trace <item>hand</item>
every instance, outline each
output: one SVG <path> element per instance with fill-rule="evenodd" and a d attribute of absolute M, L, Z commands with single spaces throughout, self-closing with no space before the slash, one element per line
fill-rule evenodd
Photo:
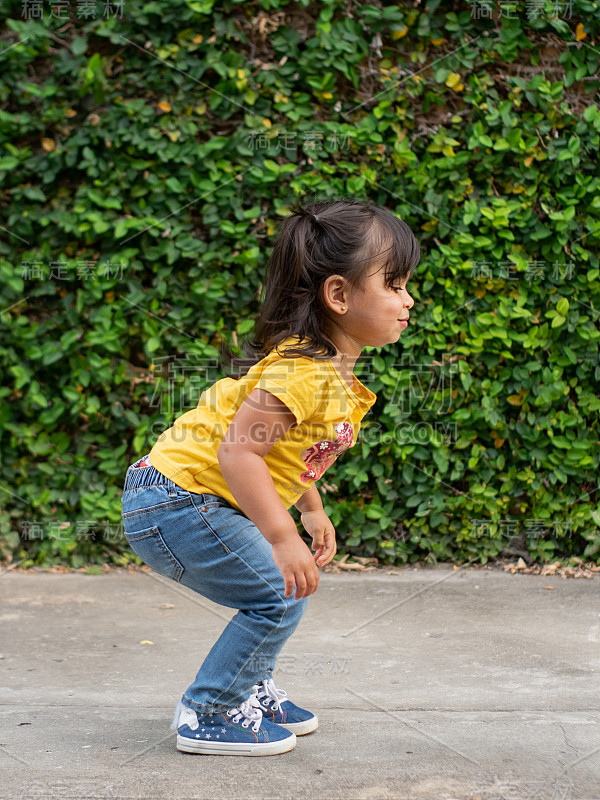
<path fill-rule="evenodd" d="M 273 543 L 272 548 L 273 558 L 285 581 L 285 597 L 290 597 L 296 585 L 295 599 L 306 597 L 315 592 L 319 582 L 319 572 L 313 561 L 311 551 L 297 533 L 293 537 Z"/>
<path fill-rule="evenodd" d="M 330 520 L 323 510 L 317 510 L 319 511 L 305 512 L 301 514 L 301 519 L 303 526 L 308 534 L 312 537 L 313 541 L 312 548 L 315 552 L 314 558 L 317 566 L 323 566 L 331 561 L 337 550 L 336 543 L 335 530 Z"/>

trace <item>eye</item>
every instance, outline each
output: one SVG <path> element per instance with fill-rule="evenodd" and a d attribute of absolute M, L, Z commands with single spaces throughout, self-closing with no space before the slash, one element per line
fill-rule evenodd
<path fill-rule="evenodd" d="M 402 291 L 404 287 L 391 287 L 393 291 L 398 292 L 398 291 Z"/>

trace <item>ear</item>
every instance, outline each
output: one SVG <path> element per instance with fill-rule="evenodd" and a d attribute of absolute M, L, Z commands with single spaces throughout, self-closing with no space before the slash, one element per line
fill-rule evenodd
<path fill-rule="evenodd" d="M 348 306 L 349 299 L 350 295 L 348 283 L 343 276 L 337 274 L 329 276 L 324 282 L 323 287 L 323 301 L 327 307 L 341 314 Z"/>

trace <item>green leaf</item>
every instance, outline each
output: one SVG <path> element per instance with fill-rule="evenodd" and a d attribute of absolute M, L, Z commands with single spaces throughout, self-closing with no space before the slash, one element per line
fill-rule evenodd
<path fill-rule="evenodd" d="M 18 158 L 11 156 L 4 156 L 0 158 L 0 170 L 4 171 L 8 171 L 14 168 L 20 163 Z"/>
<path fill-rule="evenodd" d="M 87 51 L 87 38 L 83 36 L 75 36 L 72 41 L 71 48 L 74 55 L 80 55 Z"/>
<path fill-rule="evenodd" d="M 148 339 L 146 343 L 146 350 L 150 353 L 154 352 L 160 348 L 161 344 L 160 339 L 154 336 Z"/>
<path fill-rule="evenodd" d="M 556 303 L 556 308 L 558 312 L 561 316 L 566 317 L 569 309 L 569 303 L 566 298 L 562 298 Z"/>

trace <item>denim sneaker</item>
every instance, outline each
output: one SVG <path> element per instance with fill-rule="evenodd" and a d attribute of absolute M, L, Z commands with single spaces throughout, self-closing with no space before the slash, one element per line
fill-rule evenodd
<path fill-rule="evenodd" d="M 302 735 L 310 733 L 318 728 L 318 717 L 305 709 L 300 708 L 287 699 L 287 691 L 276 688 L 273 679 L 267 679 L 253 686 L 253 696 L 257 697 L 259 705 L 262 710 L 265 719 L 292 732 L 296 735 Z"/>
<path fill-rule="evenodd" d="M 296 735 L 264 719 L 254 691 L 249 699 L 241 703 L 238 707 L 222 712 L 199 713 L 178 701 L 171 729 L 177 729 L 177 749 L 184 752 L 217 755 L 260 756 L 278 754 L 290 751 L 296 746 Z"/>

